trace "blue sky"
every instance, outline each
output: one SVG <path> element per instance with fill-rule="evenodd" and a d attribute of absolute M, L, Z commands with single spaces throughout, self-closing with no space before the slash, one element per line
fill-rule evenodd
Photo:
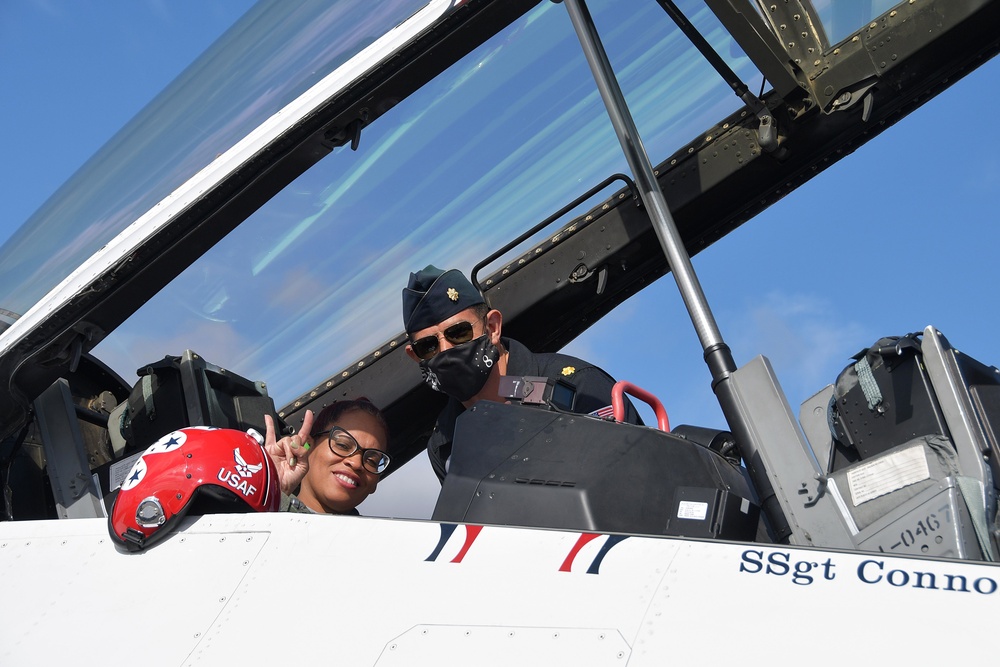
<path fill-rule="evenodd" d="M 959 348 L 986 363 L 1000 363 L 994 332 L 999 328 L 995 292 L 1000 276 L 996 254 L 1000 165 L 997 139 L 988 131 L 999 99 L 1000 61 L 995 59 L 693 260 L 723 335 L 740 365 L 763 353 L 771 360 L 793 407 L 835 378 L 850 356 L 883 335 L 899 335 L 934 324 Z M 6 0 L 0 12 L 0 75 L 5 103 L 0 108 L 5 154 L 0 173 L 5 205 L 0 221 L 0 240 L 5 239 L 108 139 L 251 5 L 252 1 L 141 0 Z M 566 349 L 660 395 L 674 423 L 689 423 L 724 428 L 696 338 L 671 278 L 659 281 L 610 315 Z M 420 461 L 412 485 L 402 473 L 387 480 L 381 512 L 426 516 L 436 491 Z"/>
<path fill-rule="evenodd" d="M 6 239 L 78 168 L 253 4 L 253 0 L 206 2 L 195 0 L 5 0 L 0 11 L 0 79 L 4 92 L 0 115 L 5 155 L 0 171 L 6 207 L 0 221 L 0 239 Z"/>

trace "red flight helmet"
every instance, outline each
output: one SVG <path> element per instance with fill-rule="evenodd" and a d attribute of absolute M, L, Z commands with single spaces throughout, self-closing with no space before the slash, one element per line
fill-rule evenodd
<path fill-rule="evenodd" d="M 109 532 L 116 542 L 131 551 L 138 551 L 150 546 L 171 532 L 186 514 L 243 513 L 254 511 L 277 511 L 281 502 L 277 471 L 273 462 L 258 439 L 246 432 L 208 427 L 192 427 L 178 430 L 160 438 L 138 458 L 120 487 L 109 518 Z"/>

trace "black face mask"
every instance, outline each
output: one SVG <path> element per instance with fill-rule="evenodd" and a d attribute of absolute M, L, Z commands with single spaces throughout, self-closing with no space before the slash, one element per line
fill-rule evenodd
<path fill-rule="evenodd" d="M 461 402 L 467 401 L 482 389 L 499 357 L 499 348 L 491 343 L 489 334 L 480 337 L 441 352 L 430 359 L 421 361 L 420 365 L 424 382 L 433 389 L 446 394 Z"/>

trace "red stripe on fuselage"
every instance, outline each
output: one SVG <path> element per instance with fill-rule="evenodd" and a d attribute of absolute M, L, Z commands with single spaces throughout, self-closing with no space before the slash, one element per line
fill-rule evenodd
<path fill-rule="evenodd" d="M 592 540 L 600 536 L 600 534 L 582 533 L 559 569 L 562 572 L 571 572 L 573 561 L 581 549 Z"/>
<path fill-rule="evenodd" d="M 451 562 L 454 563 L 460 563 L 467 553 L 484 526 L 476 526 L 466 525 L 466 537 L 465 542 L 462 548 L 456 556 Z"/>

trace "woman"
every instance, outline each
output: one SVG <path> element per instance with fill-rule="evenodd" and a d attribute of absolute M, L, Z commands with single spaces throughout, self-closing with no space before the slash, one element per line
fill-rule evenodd
<path fill-rule="evenodd" d="M 300 432 L 276 441 L 273 424 L 268 416 L 265 446 L 278 468 L 282 494 L 282 511 L 357 515 L 356 506 L 375 491 L 379 478 L 388 466 L 390 457 L 385 453 L 388 445 L 388 427 L 382 413 L 366 397 L 352 400 L 337 401 L 325 407 L 314 421 L 311 411 L 307 411 Z"/>

